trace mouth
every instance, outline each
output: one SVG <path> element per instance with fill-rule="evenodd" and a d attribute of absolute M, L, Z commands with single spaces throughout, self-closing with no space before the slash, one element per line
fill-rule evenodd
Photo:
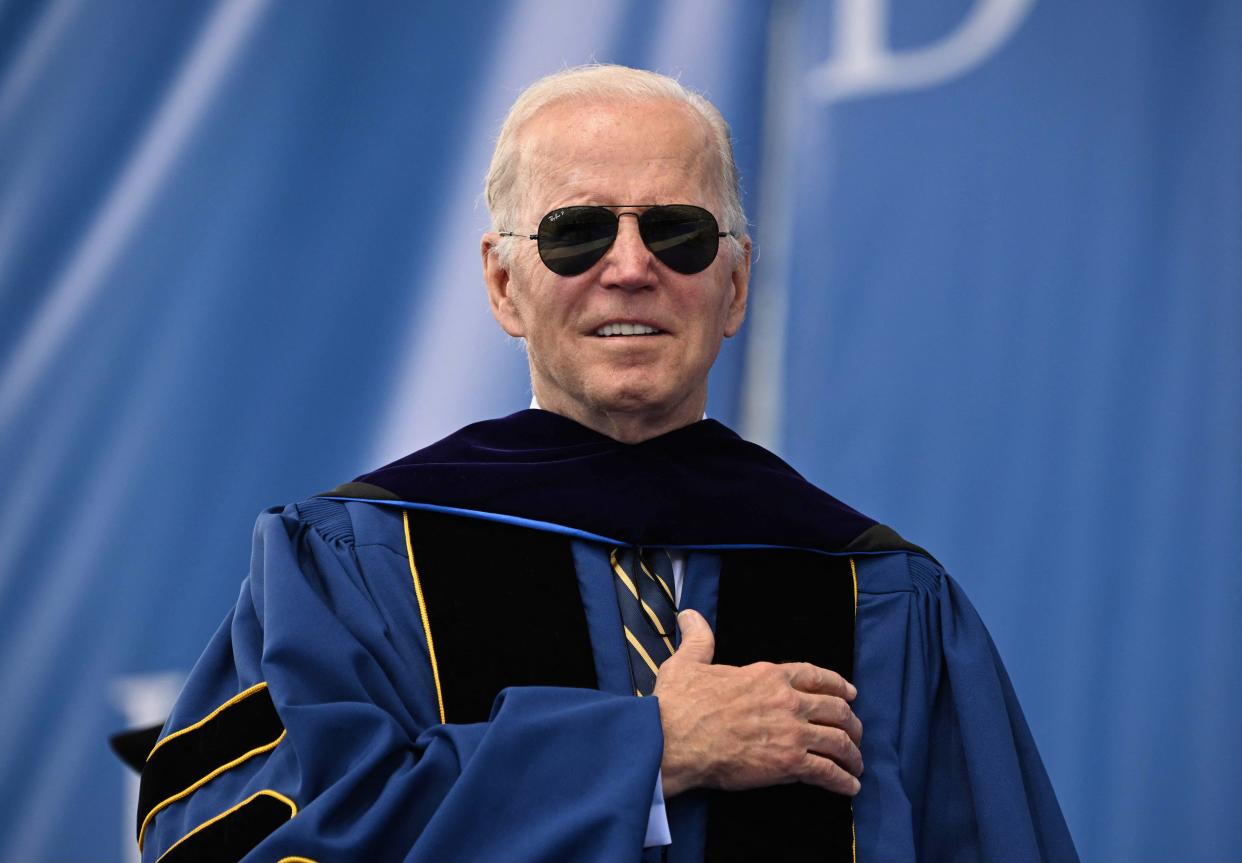
<path fill-rule="evenodd" d="M 639 336 L 662 335 L 665 331 L 646 324 L 626 322 L 605 323 L 594 331 L 594 335 L 598 337 Z"/>

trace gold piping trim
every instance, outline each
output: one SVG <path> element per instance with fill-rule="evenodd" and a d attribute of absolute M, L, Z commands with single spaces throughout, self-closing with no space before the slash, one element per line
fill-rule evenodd
<path fill-rule="evenodd" d="M 858 583 L 856 567 L 854 559 L 850 556 L 849 561 L 853 584 L 854 600 L 854 614 L 856 620 L 858 603 Z M 856 828 L 852 805 L 852 801 L 850 804 L 851 824 L 851 841 L 852 863 L 857 863 L 857 851 Z"/>
<path fill-rule="evenodd" d="M 403 510 L 403 517 L 405 540 L 410 570 L 418 603 L 435 686 L 440 724 L 446 723 L 444 704 L 438 667 L 426 604 L 413 552 L 408 511 Z"/>
<path fill-rule="evenodd" d="M 237 694 L 216 708 L 202 719 L 184 728 L 170 734 L 157 742 L 148 755 L 146 760 L 149 761 L 153 754 L 169 741 L 201 727 L 229 707 L 241 701 L 260 690 L 266 688 L 268 684 L 264 681 L 256 684 Z"/>
<path fill-rule="evenodd" d="M 653 674 L 658 674 L 658 668 L 642 645 L 633 634 L 628 627 L 623 627 L 627 640 L 638 653 L 650 669 Z"/>
<path fill-rule="evenodd" d="M 178 793 L 169 797 L 157 804 L 149 811 L 140 828 L 138 838 L 138 847 L 141 852 L 145 836 L 145 831 L 156 814 L 169 805 L 189 795 L 213 779 L 253 757 L 272 750 L 285 738 L 288 730 L 283 730 L 278 738 L 269 743 L 251 750 L 229 762 L 217 768 Z"/>
<path fill-rule="evenodd" d="M 857 573 L 854 559 L 850 556 L 849 561 L 853 584 L 854 606 L 854 611 L 856 616 L 858 604 L 858 584 Z"/>
<path fill-rule="evenodd" d="M 197 833 L 245 806 L 260 796 L 269 796 L 277 799 L 290 807 L 290 820 L 296 815 L 298 810 L 296 804 L 289 798 L 277 792 L 270 790 L 261 790 L 239 803 L 199 825 L 178 840 L 157 858 L 157 863 L 179 845 Z"/>

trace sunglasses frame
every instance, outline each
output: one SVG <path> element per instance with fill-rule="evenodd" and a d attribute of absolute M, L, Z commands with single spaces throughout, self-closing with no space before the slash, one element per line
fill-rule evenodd
<path fill-rule="evenodd" d="M 693 275 L 707 268 L 719 253 L 719 239 L 726 237 L 737 237 L 737 232 L 719 230 L 719 221 L 707 208 L 692 204 L 651 204 L 568 205 L 554 208 L 541 218 L 537 232 L 532 234 L 509 231 L 498 231 L 499 237 L 534 240 L 539 241 L 540 260 L 553 272 L 566 277 L 580 275 L 590 270 L 608 253 L 619 234 L 621 216 L 634 216 L 638 221 L 640 235 L 644 245 L 651 254 L 671 269 L 684 275 Z M 563 273 L 552 266 L 544 255 L 543 243 L 540 239 L 540 233 L 553 215 L 574 209 L 599 210 L 614 216 L 616 228 L 611 241 L 587 267 L 579 271 Z M 642 217 L 650 212 L 674 207 L 690 208 L 704 214 L 715 227 L 716 251 L 703 267 L 687 272 L 679 269 L 666 261 L 660 252 L 652 249 L 642 231 Z"/>

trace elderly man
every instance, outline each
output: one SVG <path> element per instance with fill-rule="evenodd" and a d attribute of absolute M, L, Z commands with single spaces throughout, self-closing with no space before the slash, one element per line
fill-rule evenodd
<path fill-rule="evenodd" d="M 137 829 L 145 860 L 370 861 L 877 860 L 1074 860 L 1073 847 L 1007 679 L 981 624 L 960 591 L 926 553 L 807 483 L 786 464 L 704 416 L 708 373 L 723 339 L 737 333 L 745 314 L 751 253 L 726 124 L 712 105 L 661 75 L 606 65 L 569 70 L 536 83 L 519 98 L 502 128 L 486 187 L 494 226 L 480 244 L 488 299 L 501 328 L 526 342 L 535 409 L 479 424 L 325 495 L 264 514 L 256 529 L 252 569 L 234 609 L 198 664 L 144 770 Z"/>

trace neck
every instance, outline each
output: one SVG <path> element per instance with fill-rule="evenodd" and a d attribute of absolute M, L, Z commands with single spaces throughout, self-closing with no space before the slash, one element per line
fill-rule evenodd
<path fill-rule="evenodd" d="M 625 444 L 636 444 L 692 424 L 703 418 L 706 404 L 706 393 L 691 398 L 671 409 L 662 410 L 646 409 L 625 410 L 596 408 L 584 405 L 567 398 L 560 398 L 535 391 L 535 406 L 568 418 L 592 430 Z"/>

